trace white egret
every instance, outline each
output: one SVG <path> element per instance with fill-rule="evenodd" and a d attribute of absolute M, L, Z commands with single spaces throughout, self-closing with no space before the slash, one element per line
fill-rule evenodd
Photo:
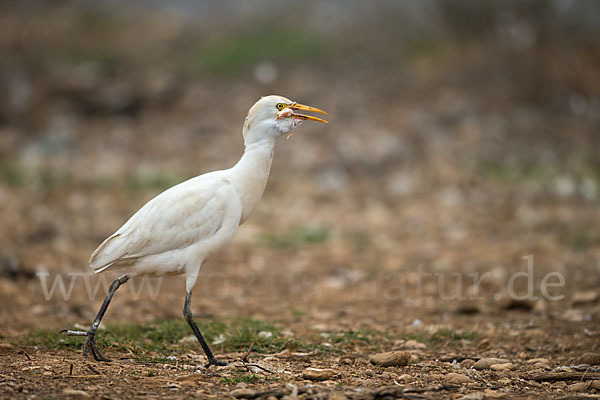
<path fill-rule="evenodd" d="M 270 170 L 276 140 L 283 136 L 292 134 L 292 130 L 304 120 L 328 122 L 317 117 L 296 113 L 301 110 L 328 114 L 319 109 L 299 104 L 281 96 L 271 95 L 262 98 L 251 107 L 243 125 L 245 152 L 236 165 L 229 169 L 208 173 L 185 181 L 163 192 L 144 205 L 120 228 L 103 242 L 93 253 L 90 259 L 90 264 L 95 273 L 107 270 L 122 270 L 124 274 L 114 280 L 96 317 L 88 331 L 62 330 L 69 335 L 87 336 L 82 350 L 85 357 L 89 350 L 97 361 L 111 361 L 100 353 L 95 340 L 96 331 L 115 292 L 133 276 L 145 275 L 186 274 L 186 295 L 183 312 L 184 317 L 200 343 L 208 359 L 208 365 L 227 365 L 216 359 L 193 319 L 190 308 L 191 294 L 203 262 L 229 242 L 239 226 L 246 221 L 257 205 L 263 194 Z"/>

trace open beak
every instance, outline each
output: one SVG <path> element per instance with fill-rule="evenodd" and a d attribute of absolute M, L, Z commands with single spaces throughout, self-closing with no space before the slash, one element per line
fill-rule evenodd
<path fill-rule="evenodd" d="M 293 110 L 298 110 L 314 112 L 323 114 L 327 115 L 327 112 L 314 107 L 309 106 L 296 103 L 294 103 L 287 107 Z M 310 120 L 324 123 L 328 123 L 328 121 L 312 116 L 301 114 L 293 113 L 292 117 L 296 119 L 305 120 Z"/>

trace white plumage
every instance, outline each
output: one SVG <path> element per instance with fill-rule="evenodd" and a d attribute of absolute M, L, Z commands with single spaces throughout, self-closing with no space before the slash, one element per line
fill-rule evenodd
<path fill-rule="evenodd" d="M 292 133 L 292 129 L 304 120 L 325 121 L 316 117 L 295 113 L 296 109 L 326 113 L 316 108 L 295 103 L 284 97 L 271 95 L 261 98 L 249 111 L 243 126 L 245 151 L 238 163 L 230 169 L 208 173 L 185 181 L 163 192 L 144 205 L 120 228 L 103 242 L 92 254 L 90 264 L 96 273 L 117 268 L 125 274 L 113 282 L 105 301 L 89 332 L 65 331 L 69 334 L 87 336 L 84 348 L 84 356 L 89 346 L 96 360 L 107 360 L 97 349 L 94 338 L 97 327 L 115 291 L 132 276 L 143 275 L 186 274 L 186 298 L 184 314 L 208 357 L 209 364 L 222 365 L 223 363 L 214 358 L 193 320 L 189 308 L 191 293 L 203 262 L 230 241 L 240 224 L 248 218 L 262 197 L 270 171 L 275 143 L 278 138 Z"/>
<path fill-rule="evenodd" d="M 187 273 L 186 290 L 190 291 L 195 283 L 198 271 L 203 261 L 231 239 L 241 221 L 243 205 L 237 188 L 232 184 L 231 169 L 199 176 L 179 184 L 165 191 L 147 203 L 128 220 L 121 228 L 102 243 L 91 256 L 90 265 L 97 272 L 120 268 L 128 275 L 157 275 Z"/>

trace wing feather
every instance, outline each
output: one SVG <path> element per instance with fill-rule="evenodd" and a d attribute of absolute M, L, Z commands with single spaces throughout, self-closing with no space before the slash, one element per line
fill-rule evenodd
<path fill-rule="evenodd" d="M 210 237 L 222 226 L 225 214 L 229 181 L 217 174 L 212 173 L 188 180 L 167 190 L 148 202 L 131 217 L 120 229 L 110 236 L 95 250 L 90 259 L 90 265 L 97 273 L 119 263 L 130 262 L 138 258 L 157 254 L 176 249 L 183 249 L 197 242 Z"/>

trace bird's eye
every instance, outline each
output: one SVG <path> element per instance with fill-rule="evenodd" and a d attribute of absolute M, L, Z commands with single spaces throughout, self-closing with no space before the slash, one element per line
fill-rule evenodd
<path fill-rule="evenodd" d="M 276 107 L 278 110 L 282 110 L 284 108 L 284 104 L 282 103 L 278 103 L 276 106 Z"/>

